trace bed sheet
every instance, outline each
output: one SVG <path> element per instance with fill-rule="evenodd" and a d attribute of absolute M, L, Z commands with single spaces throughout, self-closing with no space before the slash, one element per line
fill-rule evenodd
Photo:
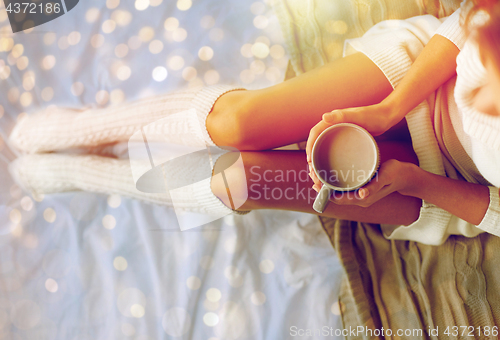
<path fill-rule="evenodd" d="M 51 105 L 74 107 L 101 107 L 185 87 L 220 83 L 241 84 L 251 89 L 267 86 L 283 80 L 287 60 L 279 25 L 268 3 L 248 0 L 158 1 L 83 0 L 66 15 L 28 31 L 12 34 L 3 4 L 0 13 L 0 146 L 0 339 L 5 340 L 195 339 L 334 339 L 338 337 L 321 334 L 299 336 L 300 331 L 324 327 L 341 328 L 338 294 L 342 270 L 331 246 L 316 217 L 312 215 L 280 211 L 256 211 L 244 216 L 229 216 L 205 226 L 182 232 L 176 227 L 173 209 L 124 198 L 116 195 L 106 196 L 83 192 L 35 196 L 23 191 L 14 184 L 7 171 L 7 163 L 17 157 L 4 142 L 17 118 Z"/>

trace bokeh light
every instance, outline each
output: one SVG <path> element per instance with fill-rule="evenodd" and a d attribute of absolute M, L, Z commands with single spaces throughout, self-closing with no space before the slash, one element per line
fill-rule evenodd
<path fill-rule="evenodd" d="M 0 37 L 0 51 L 4 52 L 8 52 L 9 51 L 13 48 L 14 44 L 14 40 L 11 38 L 6 37 L 2 37 L 1 39 Z"/>
<path fill-rule="evenodd" d="M 159 40 L 153 40 L 149 45 L 149 50 L 152 54 L 156 54 L 160 53 L 163 49 L 163 43 Z"/>
<path fill-rule="evenodd" d="M 99 34 L 94 34 L 91 38 L 91 43 L 92 47 L 97 48 L 101 47 L 104 43 L 105 39 L 103 35 L 98 33 Z"/>
<path fill-rule="evenodd" d="M 88 9 L 85 15 L 85 18 L 88 23 L 93 23 L 98 19 L 100 14 L 100 10 L 98 8 L 94 7 L 93 7 L 89 9 Z"/>
<path fill-rule="evenodd" d="M 68 35 L 67 40 L 70 46 L 71 45 L 75 45 L 79 43 L 81 39 L 81 35 L 80 32 L 76 31 L 73 31 Z"/>
<path fill-rule="evenodd" d="M 253 45 L 249 43 L 245 43 L 241 48 L 240 51 L 243 57 L 244 56 L 246 58 L 251 58 L 253 57 L 252 48 Z"/>
<path fill-rule="evenodd" d="M 125 65 L 121 65 L 117 70 L 117 78 L 122 81 L 128 80 L 131 75 L 131 70 L 129 66 Z"/>
<path fill-rule="evenodd" d="M 109 230 L 111 230 L 115 228 L 116 226 L 116 220 L 114 216 L 108 214 L 103 217 L 102 220 L 103 227 Z"/>
<path fill-rule="evenodd" d="M 41 96 L 44 101 L 48 101 L 52 100 L 52 99 L 54 95 L 54 91 L 52 87 L 48 86 L 43 89 L 41 93 Z"/>
<path fill-rule="evenodd" d="M 208 46 L 204 46 L 200 48 L 198 52 L 198 56 L 201 60 L 206 61 L 207 61 L 211 60 L 214 54 L 214 52 L 212 48 Z"/>
<path fill-rule="evenodd" d="M 263 305 L 266 301 L 266 296 L 263 292 L 257 291 L 251 294 L 251 301 L 254 305 L 258 306 Z"/>
<path fill-rule="evenodd" d="M 116 57 L 121 58 L 123 58 L 128 54 L 129 48 L 127 45 L 122 43 L 116 46 L 114 52 Z"/>
<path fill-rule="evenodd" d="M 72 84 L 71 89 L 71 93 L 75 96 L 80 96 L 83 92 L 85 87 L 84 87 L 83 83 L 79 82 L 76 82 Z"/>
<path fill-rule="evenodd" d="M 142 42 L 148 42 L 154 38 L 155 33 L 153 28 L 149 26 L 144 26 L 146 27 L 141 28 L 139 32 L 139 38 L 140 38 Z"/>
<path fill-rule="evenodd" d="M 43 213 L 43 216 L 44 218 L 47 222 L 52 223 L 56 220 L 56 213 L 53 208 L 46 208 Z"/>
<path fill-rule="evenodd" d="M 45 45 L 49 46 L 53 44 L 56 40 L 57 36 L 56 33 L 50 32 L 46 33 L 45 32 L 43 39 Z"/>
<path fill-rule="evenodd" d="M 135 2 L 135 6 L 136 10 L 141 11 L 142 11 L 148 8 L 149 6 L 149 0 L 136 0 Z"/>
<path fill-rule="evenodd" d="M 48 278 L 45 282 L 45 286 L 46 290 L 52 293 L 56 293 L 57 292 L 59 287 L 57 282 L 53 279 L 52 278 Z"/>
<path fill-rule="evenodd" d="M 198 290 L 201 286 L 201 281 L 198 277 L 194 276 L 190 276 L 186 281 L 186 283 L 187 287 L 191 290 Z"/>
<path fill-rule="evenodd" d="M 263 14 L 266 8 L 266 5 L 262 2 L 258 1 L 253 3 L 252 4 L 250 8 L 252 13 L 252 14 L 257 15 Z"/>
<path fill-rule="evenodd" d="M 177 18 L 173 17 L 170 17 L 165 20 L 164 25 L 165 30 L 173 32 L 174 31 L 179 27 L 179 21 Z"/>
<path fill-rule="evenodd" d="M 220 75 L 218 71 L 214 70 L 208 70 L 205 74 L 204 76 L 204 80 L 207 85 L 214 85 L 218 83 L 220 79 Z"/>
<path fill-rule="evenodd" d="M 134 304 L 130 307 L 130 311 L 131 315 L 135 318 L 142 318 L 145 314 L 145 307 L 139 304 Z"/>
<path fill-rule="evenodd" d="M 19 58 L 24 52 L 24 46 L 21 44 L 16 44 L 12 49 L 11 53 L 14 58 Z"/>
<path fill-rule="evenodd" d="M 58 41 L 58 46 L 61 50 L 65 50 L 66 49 L 70 46 L 68 41 L 67 36 L 61 36 Z"/>
<path fill-rule="evenodd" d="M 268 26 L 269 22 L 269 20 L 266 16 L 260 15 L 259 15 L 255 17 L 253 21 L 254 26 L 259 29 L 264 29 Z"/>
<path fill-rule="evenodd" d="M 113 264 L 114 268 L 119 271 L 124 271 L 126 270 L 128 266 L 128 262 L 127 261 L 124 257 L 118 256 L 114 258 Z"/>
<path fill-rule="evenodd" d="M 26 196 L 24 196 L 21 200 L 20 202 L 22 209 L 26 211 L 30 211 L 33 207 L 34 205 L 33 201 L 30 197 Z"/>
<path fill-rule="evenodd" d="M 19 70 L 23 70 L 27 68 L 29 64 L 29 60 L 28 57 L 24 56 L 22 56 L 16 61 L 16 65 Z"/>
<path fill-rule="evenodd" d="M 14 209 L 11 210 L 9 214 L 9 218 L 12 223 L 17 224 L 21 222 L 22 215 L 21 214 L 19 210 L 14 208 Z"/>
<path fill-rule="evenodd" d="M 206 297 L 209 301 L 213 302 L 217 302 L 221 299 L 222 295 L 219 289 L 215 288 L 209 288 L 206 293 Z"/>
<path fill-rule="evenodd" d="M 116 22 L 113 20 L 109 19 L 105 21 L 104 21 L 102 25 L 102 30 L 103 32 L 108 34 L 113 32 L 114 31 L 116 27 Z"/>
<path fill-rule="evenodd" d="M 107 0 L 106 3 L 106 7 L 109 9 L 114 9 L 119 6 L 120 2 L 120 0 Z"/>
<path fill-rule="evenodd" d="M 219 319 L 218 315 L 212 312 L 207 312 L 209 313 L 204 314 L 203 319 L 204 324 L 210 327 L 214 327 L 215 326 L 219 323 Z"/>
<path fill-rule="evenodd" d="M 182 72 L 182 76 L 184 80 L 189 81 L 190 81 L 196 78 L 197 76 L 197 71 L 194 67 L 188 66 Z"/>
<path fill-rule="evenodd" d="M 167 77 L 168 76 L 168 72 L 166 68 L 161 66 L 158 66 L 153 70 L 152 75 L 153 79 L 158 82 L 164 81 Z"/>
<path fill-rule="evenodd" d="M 7 93 L 7 98 L 11 103 L 15 103 L 18 101 L 20 94 L 20 92 L 18 88 L 16 87 L 11 87 Z"/>
<path fill-rule="evenodd" d="M 266 66 L 264 62 L 260 60 L 254 60 L 250 65 L 250 69 L 255 75 L 263 74 L 266 69 Z"/>
<path fill-rule="evenodd" d="M 117 25 L 123 27 L 128 25 L 132 20 L 132 15 L 129 11 L 123 10 L 114 10 L 111 15 L 111 19 L 116 22 Z"/>
<path fill-rule="evenodd" d="M 277 44 L 278 45 L 273 45 L 270 49 L 270 54 L 273 59 L 278 59 L 283 58 L 285 54 L 285 50 L 282 46 Z"/>
<path fill-rule="evenodd" d="M 259 269 L 262 273 L 267 274 L 273 272 L 275 266 L 274 265 L 273 261 L 272 261 L 268 259 L 264 259 L 266 260 L 262 260 L 259 265 Z"/>
<path fill-rule="evenodd" d="M 113 208 L 118 208 L 121 204 L 121 196 L 117 194 L 113 194 L 109 196 L 107 200 L 108 206 L 112 207 Z"/>
<path fill-rule="evenodd" d="M 109 99 L 109 95 L 108 91 L 104 90 L 101 90 L 97 92 L 95 96 L 95 100 L 98 105 L 103 106 L 107 104 Z M 103 219 L 103 224 L 105 228 L 109 229 L 113 229 L 116 224 L 115 220 L 114 222 L 114 217 L 110 215 L 106 215 Z"/>
<path fill-rule="evenodd" d="M 25 92 L 23 93 L 22 93 L 19 99 L 20 103 L 23 107 L 27 107 L 27 106 L 31 105 L 32 101 L 32 94 L 29 92 Z"/>
<path fill-rule="evenodd" d="M 182 11 L 185 11 L 191 8 L 192 5 L 192 1 L 190 0 L 177 0 L 177 8 Z"/>
<path fill-rule="evenodd" d="M 172 70 L 178 70 L 182 69 L 185 63 L 184 58 L 180 57 L 182 56 L 174 55 L 168 59 L 167 66 Z"/>
<path fill-rule="evenodd" d="M 172 34 L 172 36 L 173 40 L 177 42 L 181 42 L 185 40 L 187 37 L 187 31 L 183 28 L 177 28 Z"/>
<path fill-rule="evenodd" d="M 125 93 L 120 89 L 115 89 L 111 91 L 110 96 L 110 103 L 114 105 L 119 104 L 125 101 Z M 121 200 L 119 196 L 118 196 L 117 201 L 119 207 Z M 108 205 L 112 206 L 109 203 L 109 197 L 108 199 Z M 113 204 L 116 204 L 114 201 Z"/>
<path fill-rule="evenodd" d="M 4 80 L 8 78 L 10 75 L 11 71 L 9 66 L 4 64 L 2 66 L 0 63 L 0 79 Z"/>

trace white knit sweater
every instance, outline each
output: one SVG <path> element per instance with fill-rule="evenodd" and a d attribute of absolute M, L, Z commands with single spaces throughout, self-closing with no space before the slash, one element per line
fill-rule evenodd
<path fill-rule="evenodd" d="M 406 239 L 434 245 L 442 244 L 450 234 L 458 234 L 473 237 L 485 231 L 500 237 L 500 201 L 499 196 L 500 176 L 500 117 L 495 117 L 479 112 L 472 107 L 474 91 L 484 85 L 486 80 L 486 71 L 480 60 L 477 47 L 471 39 L 467 39 L 465 32 L 460 23 L 462 17 L 461 12 L 467 11 L 465 1 L 461 8 L 444 21 L 436 33 L 445 37 L 454 43 L 460 50 L 457 60 L 457 73 L 456 82 L 453 88 L 454 79 L 443 85 L 439 91 L 444 94 L 444 98 L 437 95 L 430 115 L 432 117 L 437 113 L 433 109 L 444 106 L 437 101 L 444 100 L 447 111 L 440 114 L 448 114 L 457 138 L 467 155 L 455 160 L 461 166 L 467 168 L 471 160 L 484 179 L 482 183 L 490 188 L 490 201 L 488 209 L 481 223 L 475 226 L 427 202 L 423 202 L 419 219 L 410 226 L 400 226 L 385 235 L 391 239 Z M 452 177 L 446 158 L 440 151 L 431 119 L 425 111 L 417 108 L 406 117 L 421 167 L 431 172 Z"/>

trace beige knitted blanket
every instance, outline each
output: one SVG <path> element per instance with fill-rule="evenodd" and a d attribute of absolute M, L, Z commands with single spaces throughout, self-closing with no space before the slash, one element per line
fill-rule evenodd
<path fill-rule="evenodd" d="M 362 35 L 375 24 L 384 20 L 395 19 L 404 19 L 415 16 L 429 14 L 441 18 L 452 14 L 459 6 L 461 1 L 456 0 L 337 0 L 272 0 L 271 3 L 278 18 L 282 29 L 288 54 L 294 71 L 298 75 L 341 57 L 345 40 L 358 37 Z"/>
<path fill-rule="evenodd" d="M 485 233 L 473 238 L 452 235 L 442 246 L 431 246 L 409 241 L 386 240 L 381 233 L 378 225 L 320 218 L 325 229 L 345 269 L 339 302 L 345 329 L 356 329 L 360 331 L 348 333 L 346 339 L 498 339 L 500 320 L 500 251 L 500 237 Z M 397 336 L 398 329 L 403 336 Z M 380 334 L 383 327 L 384 335 Z"/>

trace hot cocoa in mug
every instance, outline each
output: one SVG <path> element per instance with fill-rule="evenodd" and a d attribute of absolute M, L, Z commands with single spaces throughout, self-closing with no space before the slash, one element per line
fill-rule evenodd
<path fill-rule="evenodd" d="M 379 162 L 379 152 L 378 147 L 374 139 L 369 132 L 357 125 L 348 123 L 341 123 L 332 126 L 323 131 L 314 143 L 311 156 L 312 166 L 316 175 L 323 185 L 317 196 L 313 205 L 313 209 L 321 214 L 328 204 L 332 190 L 339 191 L 353 191 L 360 188 L 369 182 L 374 176 L 378 168 Z"/>

